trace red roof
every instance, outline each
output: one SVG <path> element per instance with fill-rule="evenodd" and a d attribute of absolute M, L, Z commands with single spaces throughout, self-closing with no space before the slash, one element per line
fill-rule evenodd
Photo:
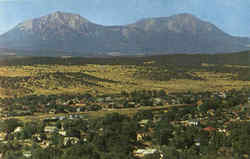
<path fill-rule="evenodd" d="M 216 129 L 210 126 L 207 127 L 202 129 L 205 131 L 210 131 L 208 132 L 212 131 L 215 131 Z"/>

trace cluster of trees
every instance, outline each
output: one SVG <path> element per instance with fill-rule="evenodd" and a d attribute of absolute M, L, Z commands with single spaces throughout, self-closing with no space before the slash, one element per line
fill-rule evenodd
<path fill-rule="evenodd" d="M 73 136 L 82 139 L 76 144 L 70 144 L 65 146 L 62 141 L 62 136 L 54 134 L 51 138 L 53 144 L 45 149 L 40 148 L 35 142 L 30 146 L 26 147 L 15 141 L 11 135 L 9 135 L 10 142 L 7 144 L 0 144 L 0 152 L 4 154 L 4 159 L 19 158 L 23 158 L 21 153 L 25 150 L 31 151 L 34 159 L 50 158 L 53 159 L 58 158 L 62 159 L 66 158 L 81 159 L 106 159 L 110 158 L 129 159 L 134 159 L 133 150 L 136 148 L 143 148 L 142 142 L 137 140 L 137 133 L 149 133 L 148 137 L 143 139 L 147 142 L 152 143 L 164 156 L 164 158 L 170 158 L 177 159 L 181 158 L 192 159 L 207 159 L 212 157 L 217 158 L 245 158 L 250 155 L 249 146 L 250 148 L 250 122 L 244 122 L 229 123 L 227 126 L 227 136 L 223 132 L 213 131 L 205 131 L 203 128 L 210 126 L 209 123 L 196 126 L 186 126 L 179 124 L 173 124 L 172 121 L 185 120 L 186 114 L 190 114 L 194 117 L 201 112 L 195 107 L 184 107 L 182 108 L 174 108 L 166 112 L 160 114 L 160 120 L 154 121 L 154 114 L 150 111 L 141 111 L 130 117 L 116 113 L 110 114 L 100 118 L 87 121 L 82 119 L 76 120 L 57 121 L 56 125 L 60 130 L 62 127 L 67 131 L 69 136 Z M 14 118 L 0 123 L 1 130 L 10 134 L 16 127 L 20 126 L 24 127 L 22 133 L 16 135 L 18 139 L 30 139 L 34 134 L 38 133 L 42 134 L 45 123 L 38 123 L 34 122 L 26 123 L 22 123 Z M 237 98 L 233 98 L 232 105 L 228 105 L 227 110 L 231 109 L 233 105 L 239 105 Z M 148 121 L 145 126 L 141 127 L 138 123 L 146 118 Z M 220 112 L 223 118 L 223 112 L 212 106 L 217 103 L 211 103 L 210 108 Z M 153 155 L 144 158 L 159 159 L 157 155 Z M 233 96 L 239 94 L 235 91 L 232 91 L 227 94 Z M 213 125 L 214 128 L 220 128 L 224 125 Z M 83 131 L 85 136 L 80 136 Z M 237 96 L 241 98 L 242 93 Z M 207 114 L 202 117 L 206 118 Z M 227 105 L 224 103 L 223 107 Z M 81 140 L 84 138 L 87 140 Z"/>
<path fill-rule="evenodd" d="M 134 77 L 144 79 L 146 79 L 158 81 L 168 81 L 172 79 L 180 79 L 199 80 L 203 80 L 202 78 L 189 71 L 185 69 L 181 69 L 181 68 L 177 66 L 175 67 L 167 65 L 159 65 L 157 66 L 144 66 L 143 68 L 139 68 L 135 74 L 134 73 Z"/>
<path fill-rule="evenodd" d="M 28 65 L 36 65 L 40 64 L 45 65 L 51 64 L 70 65 L 74 65 L 97 64 L 102 64 L 107 65 L 105 64 L 114 65 L 143 65 L 145 61 L 155 61 L 154 65 L 155 64 L 160 65 L 168 64 L 181 66 L 180 65 L 192 66 L 190 65 L 201 65 L 201 63 L 215 64 L 222 65 L 228 64 L 235 65 L 245 65 L 249 66 L 249 53 L 247 50 L 246 52 L 227 54 L 218 54 L 214 55 L 202 54 L 197 54 L 189 55 L 185 54 L 163 55 L 154 56 L 136 57 L 121 57 L 105 58 L 107 57 L 101 58 L 94 58 L 74 57 L 65 59 L 58 57 L 26 57 L 20 58 L 10 57 L 6 57 L 2 59 L 0 65 L 9 65 L 13 66 Z"/>
<path fill-rule="evenodd" d="M 62 121 L 57 123 L 58 128 L 64 127 L 65 131 L 67 131 L 69 136 L 80 138 L 80 142 L 76 144 L 72 144 L 67 145 L 63 144 L 61 136 L 54 134 L 51 138 L 53 144 L 45 149 L 40 148 L 36 142 L 33 142 L 32 146 L 25 146 L 21 144 L 14 140 L 9 140 L 9 144 L 0 144 L 0 153 L 4 153 L 4 159 L 9 159 L 14 158 L 16 159 L 23 158 L 22 152 L 25 150 L 28 150 L 32 152 L 32 158 L 37 159 L 41 159 L 48 158 L 54 159 L 58 158 L 62 159 L 66 158 L 79 159 L 99 159 L 118 158 L 123 159 L 134 158 L 132 153 L 134 148 L 137 144 L 136 135 L 139 128 L 138 124 L 131 118 L 125 115 L 121 115 L 117 113 L 114 113 L 98 119 L 89 121 L 81 120 L 70 120 Z M 22 139 L 30 139 L 33 134 L 38 133 L 42 133 L 43 127 L 46 126 L 41 123 L 21 123 L 15 119 L 12 121 L 3 121 L 8 128 L 1 130 L 6 131 L 12 131 L 18 126 L 23 126 L 23 130 L 22 133 L 17 135 L 17 138 Z M 80 135 L 82 131 L 87 135 L 83 136 L 87 139 L 82 141 L 82 136 Z M 12 122 L 18 122 L 18 125 L 9 124 Z"/>
<path fill-rule="evenodd" d="M 154 138 L 155 144 L 159 144 L 162 151 L 165 155 L 166 158 L 171 158 L 176 159 L 181 158 L 194 159 L 198 159 L 203 158 L 205 159 L 213 157 L 214 158 L 246 158 L 250 155 L 249 150 L 250 143 L 248 142 L 250 138 L 249 132 L 250 124 L 249 122 L 239 123 L 235 123 L 231 124 L 230 135 L 226 135 L 220 132 L 216 131 L 211 132 L 207 132 L 203 130 L 199 127 L 173 127 L 167 120 L 163 120 L 156 124 Z"/>
<path fill-rule="evenodd" d="M 235 90 L 231 90 L 227 92 L 225 92 L 226 97 L 222 99 L 222 98 L 218 96 L 214 96 L 213 98 L 206 98 L 202 100 L 202 104 L 200 105 L 199 106 L 199 110 L 203 112 L 205 112 L 209 110 L 209 109 L 213 109 L 215 110 L 219 109 L 220 110 L 224 108 L 231 108 L 237 105 L 244 104 L 248 102 L 249 92 L 249 90 L 238 90 L 240 91 Z"/>
<path fill-rule="evenodd" d="M 136 117 L 132 119 L 126 116 L 117 114 L 110 114 L 110 115 L 87 124 L 81 121 L 77 121 L 74 123 L 65 123 L 65 130 L 71 130 L 71 135 L 77 136 L 82 129 L 88 134 L 86 142 L 81 142 L 77 144 L 64 146 L 61 142 L 52 142 L 56 145 L 44 149 L 40 148 L 36 143 L 29 147 L 25 147 L 19 143 L 11 141 L 7 144 L 0 144 L 0 152 L 4 154 L 4 159 L 19 158 L 24 158 L 22 153 L 25 149 L 31 151 L 34 159 L 43 159 L 44 157 L 53 159 L 58 158 L 70 158 L 77 159 L 81 158 L 86 159 L 96 159 L 119 158 L 121 159 L 134 158 L 132 153 L 135 147 L 139 148 L 142 144 L 135 140 L 137 132 L 147 131 L 148 129 L 141 129 L 135 121 L 141 119 Z M 153 133 L 147 140 L 157 145 L 161 153 L 163 153 L 165 158 L 171 158 L 176 159 L 180 158 L 195 159 L 203 158 L 205 159 L 213 157 L 218 158 L 244 158 L 244 156 L 249 155 L 249 143 L 250 133 L 249 135 L 250 126 L 250 122 L 238 123 L 232 123 L 230 126 L 230 135 L 226 136 L 222 133 L 214 131 L 215 132 L 207 132 L 202 130 L 198 127 L 189 127 L 179 126 L 177 127 L 171 124 L 167 118 L 149 126 L 154 129 Z M 36 127 L 32 128 L 23 128 L 26 130 L 37 131 Z M 55 135 L 53 140 L 59 141 L 61 137 Z M 142 114 L 148 114 L 143 117 L 148 116 L 149 111 Z M 160 157 L 156 157 L 152 159 L 157 159 Z M 27 135 L 27 139 L 31 136 Z"/>
<path fill-rule="evenodd" d="M 21 97 L 11 98 L 0 98 L 1 107 L 2 107 L 8 111 L 8 114 L 13 114 L 13 112 L 17 111 L 27 111 L 27 110 L 32 113 L 37 112 L 44 112 L 48 113 L 51 109 L 55 109 L 59 112 L 63 112 L 65 110 L 71 111 L 75 111 L 76 110 L 72 107 L 68 106 L 83 101 L 88 104 L 89 103 L 95 102 L 95 98 L 90 94 L 88 94 L 84 93 L 86 94 L 66 95 L 68 94 L 56 95 L 47 95 L 49 96 L 41 95 L 33 95 Z M 88 105 L 92 106 L 92 103 Z M 86 109 L 92 109 L 87 107 Z"/>
<path fill-rule="evenodd" d="M 57 72 L 53 73 L 39 73 L 33 76 L 15 77 L 4 77 L 0 76 L 0 84 L 2 88 L 11 89 L 23 89 L 21 90 L 26 92 L 24 93 L 31 93 L 34 91 L 34 87 L 35 88 L 56 89 L 60 87 L 68 88 L 71 87 L 87 86 L 91 86 L 104 87 L 100 85 L 97 82 L 116 83 L 118 82 L 112 80 L 99 78 L 82 72 Z"/>
<path fill-rule="evenodd" d="M 130 101 L 135 102 L 137 104 L 139 104 L 143 106 L 153 106 L 153 99 L 156 98 L 166 98 L 167 96 L 166 97 L 166 92 L 163 90 L 134 90 L 136 91 L 128 92 L 122 91 L 121 94 L 121 96 L 127 98 L 126 102 Z M 163 104 L 162 102 L 161 104 Z M 125 104 L 126 106 L 126 103 Z"/>

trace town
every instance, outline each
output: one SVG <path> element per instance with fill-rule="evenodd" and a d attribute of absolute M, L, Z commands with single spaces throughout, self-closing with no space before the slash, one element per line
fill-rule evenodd
<path fill-rule="evenodd" d="M 250 137 L 249 131 L 250 127 L 250 91 L 246 89 L 240 90 L 233 90 L 222 92 L 211 92 L 193 93 L 190 91 L 183 93 L 173 93 L 167 94 L 163 90 L 155 91 L 149 91 L 145 90 L 130 92 L 122 92 L 119 94 L 100 96 L 95 96 L 88 94 L 84 94 L 76 96 L 36 96 L 12 99 L 1 99 L 1 113 L 2 119 L 0 125 L 0 153 L 1 158 L 54 158 L 78 158 L 81 156 L 84 158 L 129 158 L 148 158 L 159 159 L 184 157 L 189 158 L 199 158 L 214 155 L 226 158 L 235 158 L 233 157 L 245 158 L 249 158 L 249 143 L 247 139 Z M 133 113 L 127 113 L 128 109 L 133 109 Z M 99 115 L 91 115 L 96 112 Z M 8 108 L 3 106 L 8 104 Z"/>

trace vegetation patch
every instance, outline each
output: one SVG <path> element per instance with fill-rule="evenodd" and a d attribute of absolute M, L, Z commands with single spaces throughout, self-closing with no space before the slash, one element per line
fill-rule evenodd
<path fill-rule="evenodd" d="M 160 67 L 156 67 L 144 66 L 146 67 L 139 68 L 134 75 L 134 77 L 144 79 L 146 79 L 158 81 L 168 81 L 172 79 L 181 79 L 198 80 L 203 80 L 202 78 L 191 72 L 186 71 L 181 69 L 178 69 L 178 67 L 168 67 L 164 66 Z"/>

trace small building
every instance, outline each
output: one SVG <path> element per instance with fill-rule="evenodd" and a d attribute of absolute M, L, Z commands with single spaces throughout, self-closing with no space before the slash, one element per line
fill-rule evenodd
<path fill-rule="evenodd" d="M 189 120 L 188 123 L 190 126 L 197 126 L 201 123 L 197 120 Z"/>
<path fill-rule="evenodd" d="M 225 133 L 228 131 L 225 129 L 218 128 L 218 132 Z"/>
<path fill-rule="evenodd" d="M 250 103 L 250 97 L 248 97 L 248 103 Z"/>
<path fill-rule="evenodd" d="M 139 142 L 140 141 L 144 141 L 145 138 L 149 137 L 149 134 L 147 133 L 137 133 L 137 141 Z"/>
<path fill-rule="evenodd" d="M 134 156 L 137 157 L 141 158 L 147 156 L 147 155 L 151 155 L 159 151 L 156 150 L 158 149 L 139 149 L 134 151 Z"/>
<path fill-rule="evenodd" d="M 72 144 L 76 144 L 79 143 L 80 140 L 76 137 L 65 137 L 64 140 L 64 145 Z"/>
<path fill-rule="evenodd" d="M 17 127 L 14 131 L 14 133 L 18 133 L 23 131 L 23 128 L 21 127 Z"/>
<path fill-rule="evenodd" d="M 75 119 L 74 118 L 72 114 L 71 114 L 67 117 L 71 120 Z"/>
<path fill-rule="evenodd" d="M 67 118 L 64 116 L 59 116 L 59 120 L 63 120 Z"/>
<path fill-rule="evenodd" d="M 200 138 L 196 138 L 195 140 L 194 138 L 195 146 L 199 147 L 201 144 Z"/>
<path fill-rule="evenodd" d="M 107 102 L 111 102 L 112 101 L 112 97 L 108 97 L 110 96 L 106 97 L 105 98 L 106 103 Z"/>
<path fill-rule="evenodd" d="M 34 134 L 33 136 L 32 134 L 32 139 L 38 142 L 41 142 L 42 140 L 41 135 L 39 134 Z"/>
<path fill-rule="evenodd" d="M 138 122 L 141 127 L 145 127 L 145 124 L 146 126 L 149 122 L 149 120 L 145 119 L 143 120 L 142 120 Z"/>
<path fill-rule="evenodd" d="M 50 109 L 49 112 L 49 114 L 56 114 L 57 113 L 56 109 Z"/>
<path fill-rule="evenodd" d="M 44 128 L 44 132 L 49 133 L 51 133 L 58 132 L 58 128 L 55 126 L 47 126 Z"/>
<path fill-rule="evenodd" d="M 202 129 L 205 131 L 209 132 L 216 131 L 216 129 L 210 126 L 207 127 Z"/>
<path fill-rule="evenodd" d="M 5 141 L 6 137 L 7 137 L 7 133 L 0 133 L 0 141 Z"/>
<path fill-rule="evenodd" d="M 28 158 L 32 157 L 32 155 L 31 151 L 24 151 L 23 154 L 24 157 Z"/>
<path fill-rule="evenodd" d="M 155 98 L 153 99 L 154 105 L 162 105 L 163 101 L 161 98 Z"/>
<path fill-rule="evenodd" d="M 201 123 L 197 120 L 187 120 L 183 121 L 180 121 L 181 124 L 184 124 L 184 126 L 197 126 Z"/>
<path fill-rule="evenodd" d="M 226 98 L 227 97 L 226 93 L 222 92 L 220 92 L 218 96 L 222 98 Z"/>
<path fill-rule="evenodd" d="M 77 109 L 76 107 L 76 112 L 78 112 L 78 113 L 82 111 L 84 109 L 80 107 L 78 107 Z"/>
<path fill-rule="evenodd" d="M 67 134 L 68 133 L 64 130 L 59 130 L 59 132 L 58 133 L 63 136 L 66 136 Z"/>
<path fill-rule="evenodd" d="M 44 139 L 40 145 L 42 148 L 46 148 L 50 146 L 52 144 L 51 141 L 45 140 Z"/>

